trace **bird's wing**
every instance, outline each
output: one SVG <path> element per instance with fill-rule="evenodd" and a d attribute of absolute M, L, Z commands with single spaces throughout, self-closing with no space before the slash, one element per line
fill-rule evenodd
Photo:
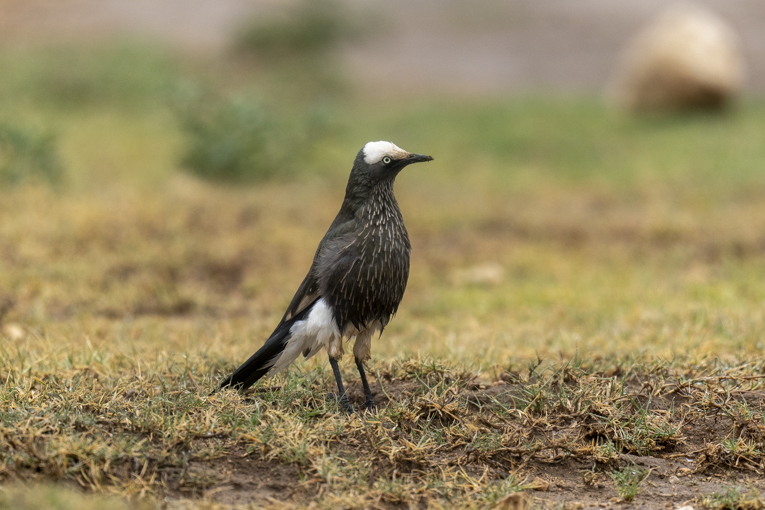
<path fill-rule="evenodd" d="M 306 276 L 293 297 L 280 323 L 284 323 L 294 316 L 298 314 L 317 299 L 319 295 L 318 285 L 314 276 L 313 277 L 313 267 Z"/>
<path fill-rule="evenodd" d="M 317 249 L 311 268 L 293 297 L 282 319 L 281 324 L 298 314 L 317 299 L 320 295 L 319 279 L 317 275 L 317 266 L 324 247 L 327 245 L 351 232 L 355 231 L 357 223 L 356 218 L 342 218 L 338 216 L 330 227 L 320 243 Z"/>

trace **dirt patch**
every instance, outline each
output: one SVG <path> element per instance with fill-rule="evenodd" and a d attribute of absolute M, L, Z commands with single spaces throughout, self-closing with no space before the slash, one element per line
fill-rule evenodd
<path fill-rule="evenodd" d="M 191 461 L 185 470 L 173 469 L 164 473 L 164 481 L 167 488 L 166 496 L 171 499 L 201 498 L 215 501 L 225 505 L 261 505 L 277 501 L 296 501 L 305 500 L 308 495 L 309 485 L 305 484 L 300 470 L 297 466 L 263 461 L 247 454 L 246 450 L 239 448 L 224 457 L 205 461 Z"/>
<path fill-rule="evenodd" d="M 761 478 L 755 475 L 723 473 L 705 474 L 685 474 L 680 471 L 686 469 L 686 461 L 682 458 L 669 459 L 628 455 L 621 455 L 614 467 L 640 466 L 651 471 L 641 484 L 641 489 L 633 503 L 644 508 L 676 508 L 687 505 L 698 507 L 704 496 L 721 492 L 734 485 L 749 486 L 762 490 L 765 486 Z M 553 507 L 557 504 L 566 504 L 570 507 L 581 508 L 624 507 L 626 503 L 619 495 L 611 478 L 607 472 L 599 472 L 591 465 L 572 461 L 561 465 L 549 466 L 536 466 L 530 471 L 550 481 L 550 489 L 543 493 L 537 493 L 534 498 L 542 507 Z"/>
<path fill-rule="evenodd" d="M 211 500 L 224 505 L 243 505 L 272 504 L 276 502 L 288 502 L 296 504 L 309 504 L 321 488 L 320 480 L 311 477 L 298 467 L 256 460 L 236 452 L 226 458 L 206 462 L 192 461 L 187 471 L 170 483 L 178 488 L 167 491 L 166 496 L 172 500 L 199 499 Z M 759 491 L 765 491 L 765 483 L 759 475 L 737 471 L 724 471 L 705 473 L 685 473 L 689 461 L 683 457 L 665 458 L 635 456 L 626 454 L 614 460 L 609 469 L 637 466 L 651 470 L 634 502 L 645 508 L 675 508 L 686 505 L 697 505 L 704 496 L 722 492 L 733 486 L 752 487 Z M 597 508 L 625 506 L 626 502 L 620 497 L 609 474 L 610 470 L 596 464 L 571 459 L 555 464 L 530 462 L 521 469 L 526 481 L 537 481 L 540 487 L 525 492 L 541 508 Z M 396 504 L 379 504 L 378 508 L 398 508 Z"/>

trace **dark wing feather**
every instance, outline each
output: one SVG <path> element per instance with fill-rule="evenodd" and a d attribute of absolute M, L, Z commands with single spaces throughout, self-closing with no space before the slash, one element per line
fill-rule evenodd
<path fill-rule="evenodd" d="M 287 321 L 299 313 L 318 298 L 318 286 L 314 277 L 313 276 L 313 271 L 309 271 L 293 297 L 281 321 L 282 324 Z"/>
<path fill-rule="evenodd" d="M 324 252 L 324 248 L 336 240 L 355 230 L 357 222 L 355 218 L 345 219 L 342 214 L 338 214 L 320 243 L 315 254 L 311 268 L 293 297 L 281 321 L 283 323 L 299 313 L 320 296 L 320 287 L 317 275 L 317 268 L 321 254 Z"/>

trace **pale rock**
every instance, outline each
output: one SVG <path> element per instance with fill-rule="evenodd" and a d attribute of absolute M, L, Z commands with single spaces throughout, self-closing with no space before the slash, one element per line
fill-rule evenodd
<path fill-rule="evenodd" d="M 548 491 L 550 488 L 550 482 L 540 477 L 535 477 L 533 481 L 529 484 L 529 488 L 536 491 Z"/>
<path fill-rule="evenodd" d="M 529 498 L 527 494 L 523 492 L 517 492 L 504 497 L 497 504 L 495 508 L 499 510 L 528 510 L 530 506 Z"/>
<path fill-rule="evenodd" d="M 651 25 L 636 37 L 628 47 L 612 81 L 611 94 L 619 105 L 630 111 L 665 111 L 699 109 L 723 109 L 741 92 L 745 70 L 745 66 L 738 35 L 725 21 L 709 10 L 697 4 L 681 3 L 670 7 Z"/>

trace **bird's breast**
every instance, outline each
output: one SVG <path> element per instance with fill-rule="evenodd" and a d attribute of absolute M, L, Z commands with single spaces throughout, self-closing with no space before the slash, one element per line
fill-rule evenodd
<path fill-rule="evenodd" d="M 396 311 L 405 291 L 408 278 L 411 246 L 402 216 L 395 203 L 389 204 L 377 202 L 369 206 L 363 214 L 357 216 L 357 230 L 344 239 L 339 251 L 332 255 L 331 267 L 327 267 L 327 276 L 324 287 L 325 296 L 332 302 L 340 330 L 344 331 L 348 323 L 359 329 L 379 320 L 383 328 Z"/>
<path fill-rule="evenodd" d="M 400 215 L 392 213 L 374 216 L 365 223 L 363 230 L 363 234 L 359 239 L 360 263 L 365 270 L 362 278 L 369 283 L 368 287 L 377 291 L 382 299 L 390 293 L 390 299 L 401 298 L 408 275 L 411 247 L 407 232 Z"/>

